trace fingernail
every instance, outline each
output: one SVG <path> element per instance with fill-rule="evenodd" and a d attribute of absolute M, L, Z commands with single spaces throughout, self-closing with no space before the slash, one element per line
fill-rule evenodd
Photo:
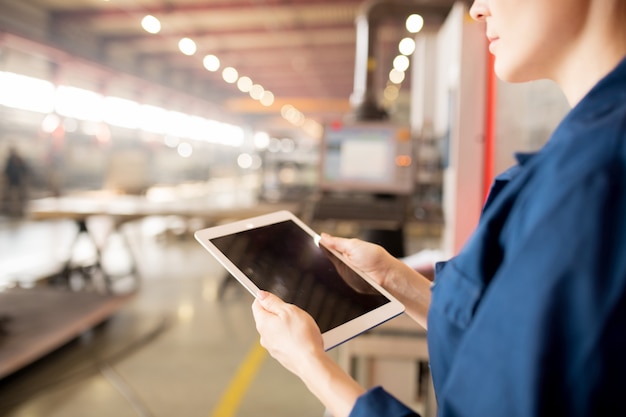
<path fill-rule="evenodd" d="M 263 290 L 259 290 L 257 294 L 257 298 L 260 300 L 266 299 L 269 294 L 268 292 Z"/>

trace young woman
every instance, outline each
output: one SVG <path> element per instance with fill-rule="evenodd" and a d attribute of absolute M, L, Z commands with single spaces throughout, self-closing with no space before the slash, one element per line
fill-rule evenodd
<path fill-rule="evenodd" d="M 470 12 L 474 19 L 485 22 L 490 52 L 495 55 L 495 72 L 504 81 L 521 82 L 545 78 L 556 81 L 573 107 L 544 147 L 535 154 L 518 155 L 519 164 L 497 177 L 476 231 L 458 255 L 438 267 L 432 291 L 427 280 L 387 254 L 382 248 L 362 241 L 323 236 L 322 243 L 341 252 L 404 303 L 410 316 L 428 327 L 428 343 L 439 416 L 507 416 L 626 416 L 626 367 L 626 0 L 475 0 Z M 323 351 L 319 330 L 307 313 L 265 292 L 252 305 L 262 345 L 283 365 L 298 376 L 335 416 L 408 416 L 414 414 L 380 387 L 366 391 L 347 375 Z"/>

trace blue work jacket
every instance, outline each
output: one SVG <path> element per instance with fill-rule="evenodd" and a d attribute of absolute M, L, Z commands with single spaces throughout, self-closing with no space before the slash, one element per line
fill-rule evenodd
<path fill-rule="evenodd" d="M 449 261 L 438 265 L 428 320 L 428 337 L 430 364 L 440 417 L 566 417 L 626 416 L 626 64 L 625 60 L 589 92 L 569 113 L 543 148 L 535 154 L 518 155 L 518 165 L 497 177 L 484 207 L 478 227 L 459 254 Z M 350 416 L 409 416 L 415 414 L 381 388 L 375 387 L 359 398 Z"/>

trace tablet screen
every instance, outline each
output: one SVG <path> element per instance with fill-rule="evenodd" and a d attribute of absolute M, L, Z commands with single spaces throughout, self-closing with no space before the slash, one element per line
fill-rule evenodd
<path fill-rule="evenodd" d="M 260 289 L 274 293 L 285 301 L 296 305 L 309 313 L 314 319 L 323 333 L 391 301 L 383 295 L 329 251 L 316 244 L 315 239 L 292 221 L 288 220 L 211 239 L 209 240 Z"/>

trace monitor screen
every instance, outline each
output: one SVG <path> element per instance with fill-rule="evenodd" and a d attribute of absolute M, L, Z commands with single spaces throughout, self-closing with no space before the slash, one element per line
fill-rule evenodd
<path fill-rule="evenodd" d="M 396 193 L 409 193 L 412 189 L 413 180 L 412 171 L 411 142 L 410 132 L 408 128 L 385 124 L 373 123 L 344 126 L 330 126 L 325 129 L 322 148 L 320 184 L 321 191 L 348 191 Z"/>

